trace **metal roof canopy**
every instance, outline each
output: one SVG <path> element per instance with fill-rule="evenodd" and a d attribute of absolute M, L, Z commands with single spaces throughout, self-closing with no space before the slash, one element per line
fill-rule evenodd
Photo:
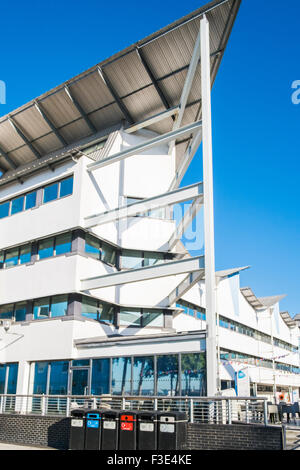
<path fill-rule="evenodd" d="M 74 148 L 80 149 L 83 141 L 97 141 L 106 129 L 118 126 L 122 121 L 132 126 L 142 121 L 150 120 L 150 129 L 161 134 L 169 132 L 174 128 L 174 114 L 166 112 L 166 117 L 158 122 L 151 117 L 179 106 L 199 30 L 199 18 L 205 13 L 210 24 L 211 35 L 211 78 L 213 84 L 239 8 L 241 0 L 215 0 L 190 14 L 120 52 L 7 115 L 0 118 L 0 168 L 7 171 L 0 179 L 0 186 L 31 172 L 31 162 L 37 168 L 48 165 L 48 158 L 51 154 L 51 163 L 61 157 L 62 149 L 70 151 Z M 199 120 L 201 113 L 201 80 L 200 67 L 197 68 L 181 121 L 183 126 Z M 177 142 L 177 153 L 179 160 L 185 154 L 190 138 Z"/>

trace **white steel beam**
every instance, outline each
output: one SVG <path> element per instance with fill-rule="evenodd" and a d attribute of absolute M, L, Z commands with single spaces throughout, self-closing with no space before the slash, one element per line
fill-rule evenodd
<path fill-rule="evenodd" d="M 130 147 L 107 158 L 100 161 L 91 163 L 87 167 L 87 171 L 92 171 L 97 169 L 108 165 L 112 163 L 118 162 L 124 159 L 144 152 L 158 146 L 166 144 L 173 140 L 175 140 L 180 137 L 197 132 L 202 126 L 201 120 L 183 127 L 158 136 L 140 144 L 136 146 Z"/>
<path fill-rule="evenodd" d="M 81 280 L 81 290 L 84 291 L 125 284 L 165 277 L 178 275 L 197 271 L 201 271 L 204 273 L 204 256 L 198 256 L 200 257 L 186 259 L 178 261 L 174 261 L 167 263 L 163 263 L 158 265 L 145 267 L 122 272 L 117 272 L 110 274 Z"/>
<path fill-rule="evenodd" d="M 205 14 L 200 22 L 201 71 L 202 118 L 203 120 L 203 167 L 204 189 L 204 226 L 205 248 L 205 269 L 206 303 L 207 335 L 206 345 L 207 361 L 207 396 L 215 396 L 217 392 L 217 371 L 216 326 L 216 291 L 215 268 L 214 231 L 213 185 L 212 142 L 211 100 L 211 74 L 209 24 Z"/>
<path fill-rule="evenodd" d="M 179 104 L 179 112 L 176 120 L 173 125 L 173 131 L 179 128 L 181 124 L 185 110 L 188 98 L 190 93 L 194 78 L 195 74 L 200 58 L 200 31 L 195 44 L 193 53 L 190 64 L 188 70 Z M 171 154 L 175 143 L 171 141 L 169 148 L 169 154 Z"/>
<path fill-rule="evenodd" d="M 176 303 L 187 292 L 198 282 L 204 278 L 204 272 L 199 271 L 201 272 L 194 272 L 189 274 L 168 296 L 166 305 L 170 306 Z"/>
<path fill-rule="evenodd" d="M 178 241 L 179 240 L 180 240 L 187 229 L 200 209 L 203 207 L 203 196 L 200 197 L 195 199 L 190 206 L 179 223 L 174 233 L 171 237 L 168 243 L 169 245 L 169 250 L 172 250 L 176 245 Z"/>
<path fill-rule="evenodd" d="M 178 106 L 172 108 L 157 114 L 153 116 L 135 124 L 129 127 L 125 128 L 126 133 L 132 133 L 138 131 L 138 130 L 149 126 L 168 118 L 178 114 L 179 108 Z"/>
<path fill-rule="evenodd" d="M 180 184 L 190 164 L 200 145 L 202 140 L 202 130 L 198 130 L 200 131 L 196 134 L 195 134 L 191 142 L 182 159 L 176 172 L 176 174 L 173 180 L 169 189 L 172 190 L 179 187 Z"/>
<path fill-rule="evenodd" d="M 201 182 L 193 185 L 175 190 L 171 192 L 145 199 L 135 203 L 108 211 L 101 214 L 93 215 L 85 218 L 85 228 L 90 228 L 113 221 L 135 216 L 139 214 L 145 213 L 150 210 L 153 210 L 190 200 L 195 198 L 199 199 L 199 196 L 203 197 L 203 186 Z"/>

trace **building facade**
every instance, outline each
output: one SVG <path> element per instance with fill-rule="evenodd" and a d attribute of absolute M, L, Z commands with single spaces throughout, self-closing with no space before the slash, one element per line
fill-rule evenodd
<path fill-rule="evenodd" d="M 204 163 L 204 181 L 181 189 L 180 183 L 203 138 L 204 162 L 210 163 L 209 139 L 210 87 L 215 78 L 240 4 L 238 0 L 220 2 L 213 2 L 4 117 L 0 119 L 0 242 L 0 394 L 33 395 L 116 395 L 205 396 L 217 377 L 216 392 L 232 388 L 239 371 L 249 378 L 249 393 L 274 396 L 285 391 L 296 400 L 300 384 L 298 326 L 285 314 L 280 315 L 279 298 L 256 299 L 247 289 L 240 289 L 240 268 L 214 273 L 212 227 L 208 228 L 213 217 L 212 204 L 205 218 L 205 256 L 191 257 L 180 237 L 209 200 L 208 189 L 211 176 Z M 182 210 L 181 221 L 176 221 L 175 208 Z"/>

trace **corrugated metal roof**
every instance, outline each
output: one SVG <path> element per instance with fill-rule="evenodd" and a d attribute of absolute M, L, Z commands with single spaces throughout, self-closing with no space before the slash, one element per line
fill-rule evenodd
<path fill-rule="evenodd" d="M 241 0 L 216 0 L 203 7 L 97 65 L 7 115 L 0 118 L 0 167 L 7 171 L 0 180 L 0 185 L 6 183 L 14 177 L 14 170 L 42 158 L 46 161 L 48 154 L 72 144 L 76 145 L 80 140 L 98 133 L 111 126 L 115 126 L 123 120 L 137 122 L 178 104 L 199 29 L 199 17 L 205 12 L 210 23 L 212 79 L 214 81 L 232 27 L 240 5 Z M 200 67 L 198 67 L 182 124 L 190 123 L 199 118 L 200 106 Z M 173 120 L 169 118 L 149 128 L 160 133 L 171 131 Z M 179 148 L 180 156 L 184 153 L 187 143 Z M 8 122 L 11 116 L 19 132 Z"/>
<path fill-rule="evenodd" d="M 289 328 L 293 328 L 297 326 L 295 319 L 293 319 L 290 315 L 288 311 L 284 312 L 281 312 L 280 314 L 283 320 Z"/>

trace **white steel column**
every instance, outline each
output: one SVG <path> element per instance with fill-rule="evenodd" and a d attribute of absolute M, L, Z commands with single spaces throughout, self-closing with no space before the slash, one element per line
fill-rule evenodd
<path fill-rule="evenodd" d="M 206 296 L 207 339 L 206 341 L 207 359 L 207 392 L 208 396 L 215 396 L 217 392 L 217 362 L 216 339 L 216 300 L 215 267 L 214 234 L 213 184 L 212 153 L 212 138 L 211 105 L 210 50 L 209 23 L 205 15 L 204 15 L 200 22 L 201 71 L 202 124 L 203 138 L 203 171 L 204 193 L 204 224 L 205 246 L 205 274 Z"/>

